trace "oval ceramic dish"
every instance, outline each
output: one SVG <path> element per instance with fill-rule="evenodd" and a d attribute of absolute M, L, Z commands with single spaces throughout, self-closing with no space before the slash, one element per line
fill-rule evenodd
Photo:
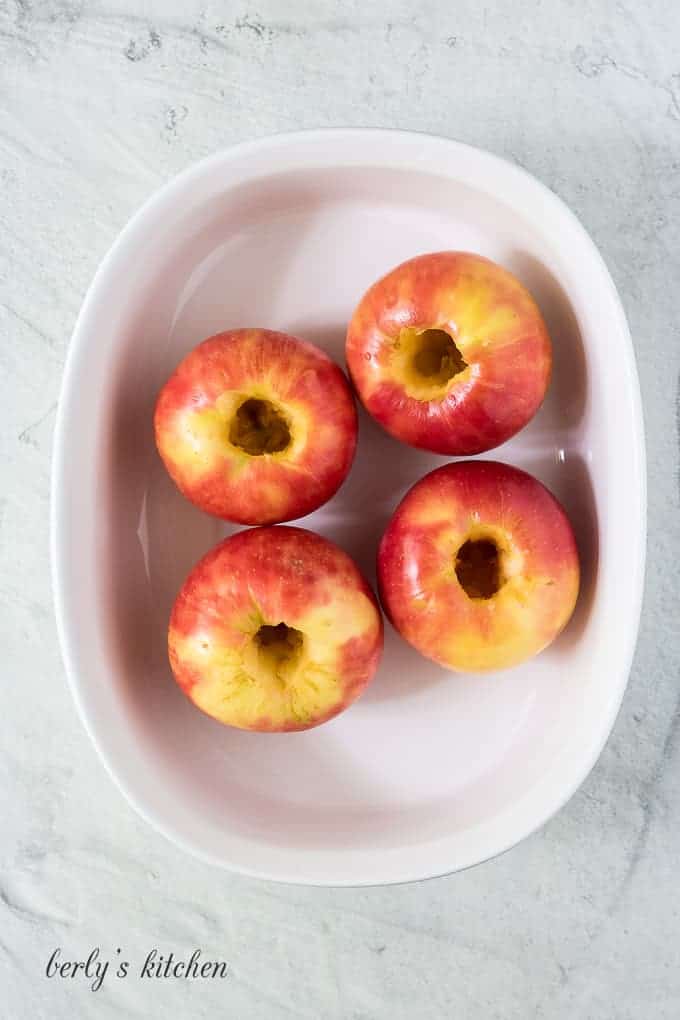
<path fill-rule="evenodd" d="M 620 301 L 603 261 L 585 231 L 560 200 L 523 170 L 463 144 L 423 135 L 373 130 L 336 130 L 274 137 L 239 146 L 199 163 L 158 191 L 128 224 L 103 262 L 87 295 L 69 352 L 55 438 L 52 538 L 56 611 L 67 673 L 83 721 L 109 771 L 136 809 L 167 836 L 203 859 L 246 874 L 301 883 L 358 885 L 419 879 L 467 867 L 504 851 L 545 822 L 572 795 L 596 761 L 613 723 L 625 688 L 638 629 L 645 547 L 645 477 L 643 427 L 633 350 Z M 487 455 L 529 470 L 551 487 L 570 513 L 582 558 L 582 589 L 575 616 L 554 646 L 524 666 L 493 676 L 452 675 L 422 658 L 387 627 L 386 653 L 377 677 L 358 703 L 332 722 L 305 733 L 268 735 L 226 729 L 194 708 L 172 680 L 166 654 L 166 626 L 173 599 L 191 565 L 231 528 L 192 507 L 175 489 L 155 452 L 152 419 L 157 391 L 181 357 L 200 340 L 223 329 L 252 325 L 282 330 L 319 344 L 342 363 L 346 323 L 368 284 L 409 256 L 444 249 L 472 250 L 497 260 L 517 275 L 537 298 L 555 344 L 553 380 L 544 407 L 524 431 Z M 443 459 L 399 445 L 361 413 L 358 457 L 347 482 L 328 505 L 300 522 L 341 544 L 373 580 L 375 550 L 389 516 L 408 487 Z"/>

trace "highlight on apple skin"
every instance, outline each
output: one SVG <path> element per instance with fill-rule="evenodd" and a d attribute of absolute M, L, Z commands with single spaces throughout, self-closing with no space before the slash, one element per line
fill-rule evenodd
<path fill-rule="evenodd" d="M 377 669 L 383 646 L 383 620 L 374 594 L 350 556 L 323 537 L 299 527 L 260 527 L 240 532 L 219 544 L 194 567 L 178 595 L 172 611 L 168 636 L 169 658 L 177 683 L 199 709 L 226 725 L 257 731 L 289 731 L 313 728 L 342 712 L 362 693 Z"/>
<path fill-rule="evenodd" d="M 575 539 L 567 516 L 555 497 L 533 475 L 495 461 L 462 461 L 435 469 L 412 487 L 396 510 L 381 541 L 378 557 L 379 590 L 383 608 L 399 633 L 425 656 L 454 671 L 481 672 L 512 667 L 532 657 L 550 644 L 566 625 L 575 607 L 579 588 L 579 563 Z"/>
<path fill-rule="evenodd" d="M 346 343 L 347 365 L 358 395 L 368 412 L 393 436 L 415 447 L 450 456 L 465 456 L 487 451 L 508 440 L 531 420 L 544 398 L 550 379 L 552 352 L 548 331 L 536 303 L 520 281 L 503 267 L 477 254 L 449 251 L 418 256 L 399 265 L 371 287 L 357 306 L 349 325 Z"/>
<path fill-rule="evenodd" d="M 299 518 L 317 509 L 337 491 L 351 468 L 357 441 L 357 411 L 349 383 L 340 368 L 322 351 L 311 344 L 283 333 L 260 329 L 239 329 L 218 334 L 200 344 L 185 357 L 158 395 L 154 418 L 156 443 L 167 470 L 182 493 L 204 511 L 239 524 L 269 524 Z"/>

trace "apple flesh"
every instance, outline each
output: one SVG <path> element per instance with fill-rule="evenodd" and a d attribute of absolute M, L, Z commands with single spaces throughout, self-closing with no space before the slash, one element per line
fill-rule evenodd
<path fill-rule="evenodd" d="M 548 331 L 532 296 L 510 272 L 486 258 L 466 252 L 443 252 L 419 256 L 398 266 L 370 288 L 352 315 L 347 335 L 346 356 L 350 375 L 365 409 L 391 434 L 410 445 L 445 455 L 462 456 L 484 452 L 506 441 L 529 422 L 542 402 L 549 382 L 552 356 Z"/>
<path fill-rule="evenodd" d="M 424 655 L 455 671 L 480 672 L 515 666 L 541 651 L 560 633 L 573 612 L 579 590 L 579 562 L 574 536 L 567 516 L 555 497 L 534 477 L 518 469 L 493 461 L 469 461 L 446 465 L 429 473 L 407 493 L 393 516 L 382 539 L 378 556 L 379 591 L 384 610 L 400 634 Z"/>
<path fill-rule="evenodd" d="M 187 498 L 208 513 L 240 524 L 269 524 L 301 517 L 320 507 L 337 491 L 351 467 L 357 442 L 357 413 L 350 387 L 342 371 L 323 351 L 308 343 L 285 334 L 261 329 L 244 329 L 222 333 L 203 342 L 186 356 L 159 394 L 155 412 L 155 433 L 158 450 L 174 482 Z"/>
<path fill-rule="evenodd" d="M 307 530 L 291 527 L 262 527 L 235 534 L 210 551 L 192 570 L 177 598 L 172 611 L 168 639 L 170 661 L 177 683 L 196 706 L 222 723 L 243 729 L 263 731 L 303 730 L 321 724 L 344 710 L 360 695 L 376 671 L 383 645 L 383 620 L 372 590 L 350 557 L 333 543 Z"/>

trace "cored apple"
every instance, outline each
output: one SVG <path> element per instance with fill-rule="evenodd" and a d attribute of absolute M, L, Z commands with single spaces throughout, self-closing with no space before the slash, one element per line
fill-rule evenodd
<path fill-rule="evenodd" d="M 208 553 L 192 570 L 174 603 L 169 628 L 169 658 L 178 685 L 199 708 L 222 723 L 243 729 L 263 731 L 303 730 L 321 724 L 344 710 L 360 695 L 376 671 L 383 645 L 382 617 L 372 590 L 350 557 L 336 545 L 314 533 L 296 527 L 263 527 L 236 533 Z"/>
<path fill-rule="evenodd" d="M 503 443 L 527 424 L 541 405 L 549 382 L 552 356 L 548 331 L 536 303 L 518 279 L 499 265 L 476 254 L 452 251 L 418 256 L 396 267 L 368 290 L 353 314 L 347 334 L 346 354 L 349 371 L 359 396 L 369 413 L 393 436 L 413 446 L 446 455 L 461 456 L 483 452 Z"/>
<path fill-rule="evenodd" d="M 378 560 L 379 588 L 383 607 L 399 633 L 424 655 L 453 670 L 467 672 L 497 670 L 513 666 L 540 652 L 560 633 L 573 612 L 579 588 L 579 560 L 570 522 L 557 500 L 537 479 L 525 472 L 498 462 L 466 461 L 443 466 L 429 473 L 406 494 L 391 520 L 380 544 Z"/>
<path fill-rule="evenodd" d="M 221 333 L 201 343 L 185 357 L 160 392 L 155 411 L 156 444 L 169 473 L 182 493 L 205 512 L 242 524 L 269 524 L 301 517 L 318 508 L 336 492 L 350 469 L 357 442 L 356 406 L 348 383 L 340 368 L 319 348 L 291 336 L 263 329 L 242 329 Z"/>

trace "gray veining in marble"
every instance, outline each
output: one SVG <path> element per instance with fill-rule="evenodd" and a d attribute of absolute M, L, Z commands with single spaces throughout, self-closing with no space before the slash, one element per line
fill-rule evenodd
<path fill-rule="evenodd" d="M 0 1015 L 7 1020 L 130 1017 L 346 1020 L 527 1020 L 676 1020 L 680 1015 L 680 695 L 678 432 L 675 419 L 680 361 L 680 7 L 669 0 L 527 0 L 523 3 L 298 0 L 219 3 L 214 0 L 0 0 L 0 317 L 2 404 L 0 516 L 2 687 L 0 763 Z M 364 124 L 416 128 L 459 138 L 518 161 L 571 204 L 602 250 L 623 296 L 637 351 L 649 440 L 649 566 L 642 628 L 632 679 L 614 734 L 584 788 L 545 829 L 500 859 L 460 875 L 411 886 L 357 891 L 283 887 L 229 876 L 187 858 L 137 818 L 108 779 L 76 715 L 63 676 L 52 613 L 48 560 L 49 449 L 64 357 L 78 308 L 97 264 L 128 217 L 157 186 L 194 160 L 233 142 L 288 128 Z M 187 955 L 194 946 L 231 963 L 225 982 L 107 980 L 96 994 L 81 980 L 46 980 L 43 969 L 55 945 L 77 959 L 95 946 L 138 962 L 153 945 Z"/>

